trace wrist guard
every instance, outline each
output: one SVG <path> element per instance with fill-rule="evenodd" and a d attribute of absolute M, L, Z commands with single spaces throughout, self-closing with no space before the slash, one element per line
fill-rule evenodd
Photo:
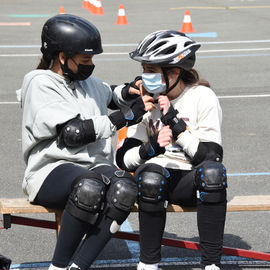
<path fill-rule="evenodd" d="M 125 85 L 122 90 L 121 95 L 122 93 L 122 98 L 127 101 L 133 100 L 137 98 L 138 97 L 140 96 L 136 94 L 130 94 L 129 91 L 130 87 L 132 87 L 139 90 L 139 89 L 136 85 L 135 83 L 139 80 L 143 79 L 142 78 L 141 76 L 137 76 L 134 80 L 133 82 L 127 83 Z"/>
<path fill-rule="evenodd" d="M 165 153 L 165 147 L 160 147 L 160 146 L 157 141 L 158 135 L 158 133 L 155 133 L 154 135 L 149 138 L 149 142 L 142 144 L 139 149 L 139 154 L 141 159 L 144 160 L 148 160 L 151 158 Z"/>
<path fill-rule="evenodd" d="M 139 96 L 131 106 L 131 114 L 127 116 L 124 115 L 121 111 L 117 111 L 109 115 L 109 118 L 114 125 L 116 126 L 117 130 L 121 129 L 123 127 L 127 126 L 131 126 L 140 122 L 141 121 L 143 116 L 146 112 L 144 109 L 145 106 L 144 105 L 142 98 Z"/>
<path fill-rule="evenodd" d="M 177 118 L 178 111 L 174 109 L 172 105 L 171 105 L 167 113 L 161 117 L 161 120 L 164 125 L 169 125 L 171 130 L 172 130 L 173 137 L 176 141 L 178 136 L 178 135 L 186 130 L 187 125 L 186 124 L 182 118 Z"/>

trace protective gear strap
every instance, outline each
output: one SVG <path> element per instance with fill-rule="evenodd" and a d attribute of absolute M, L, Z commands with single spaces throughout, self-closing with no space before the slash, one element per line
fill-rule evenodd
<path fill-rule="evenodd" d="M 122 127 L 134 125 L 140 122 L 141 121 L 143 116 L 146 112 L 144 109 L 145 108 L 143 100 L 142 99 L 140 95 L 138 98 L 137 97 L 129 109 L 131 109 L 131 113 L 129 116 L 125 116 L 121 111 L 113 112 L 113 113 L 109 115 L 109 118 L 114 125 L 116 126 L 117 130 L 121 129 Z"/>
<path fill-rule="evenodd" d="M 63 125 L 59 126 L 57 126 L 58 133 L 57 142 L 58 147 L 62 148 L 65 147 L 75 148 L 76 147 L 82 146 L 95 141 L 96 140 L 96 136 L 93 121 L 92 119 L 85 120 L 81 120 L 78 115 L 77 117 L 71 120 L 70 120 Z"/>
<path fill-rule="evenodd" d="M 151 158 L 165 153 L 165 147 L 160 147 L 160 146 L 157 141 L 158 135 L 158 133 L 156 133 L 152 136 L 150 136 L 149 141 L 149 142 L 142 144 L 139 150 L 139 154 L 141 158 L 141 159 L 146 160 L 152 159 Z"/>
<path fill-rule="evenodd" d="M 112 113 L 108 116 L 113 125 L 116 126 L 117 131 L 118 130 L 126 126 L 127 124 L 127 122 L 124 115 L 121 111 L 117 111 Z"/>
<path fill-rule="evenodd" d="M 161 120 L 164 125 L 169 125 L 172 131 L 174 140 L 177 140 L 178 135 L 186 130 L 187 125 L 186 124 L 182 118 L 177 118 L 178 111 L 174 109 L 172 104 L 171 104 L 167 113 L 161 117 Z"/>
<path fill-rule="evenodd" d="M 196 171 L 195 182 L 198 190 L 197 192 L 197 196 L 202 202 L 217 203 L 226 200 L 227 177 L 226 173 L 226 169 L 221 163 L 213 161 L 206 161 L 199 165 Z"/>
<path fill-rule="evenodd" d="M 136 170 L 135 175 L 138 185 L 138 200 L 139 206 L 142 211 L 149 212 L 158 212 L 163 211 L 167 206 L 167 199 L 168 183 L 170 175 L 168 170 L 158 165 L 149 163 L 142 165 Z"/>
<path fill-rule="evenodd" d="M 191 163 L 196 166 L 204 161 L 208 160 L 213 161 L 222 162 L 223 156 L 223 150 L 222 146 L 214 142 L 200 142 L 198 146 L 198 147 L 197 151 L 192 160 Z"/>
<path fill-rule="evenodd" d="M 107 216 L 114 220 L 116 220 L 119 225 L 122 224 L 127 217 L 134 206 L 136 200 L 137 194 L 137 188 L 136 183 L 134 177 L 130 174 L 124 171 L 115 171 L 114 176 L 110 178 L 111 184 L 109 189 L 107 193 L 107 203 L 106 208 L 104 212 Z"/>
<path fill-rule="evenodd" d="M 74 181 L 74 185 L 73 190 L 70 195 L 65 209 L 72 215 L 77 218 L 85 222 L 92 224 L 96 222 L 100 212 L 103 210 L 106 193 L 107 186 L 109 183 L 109 179 L 93 172 L 90 172 L 86 174 L 79 177 Z"/>
<path fill-rule="evenodd" d="M 168 68 L 164 67 L 161 68 L 162 70 L 166 85 L 166 94 L 167 94 L 176 86 L 183 76 L 185 72 L 184 68 L 183 70 L 182 68 L 181 71 L 178 77 L 177 78 L 176 82 L 170 87 L 169 86 L 169 82 L 168 73 L 167 75 Z"/>

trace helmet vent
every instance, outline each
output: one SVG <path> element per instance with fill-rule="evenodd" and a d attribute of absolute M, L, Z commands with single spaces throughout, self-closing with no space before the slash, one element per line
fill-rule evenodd
<path fill-rule="evenodd" d="M 167 43 L 165 42 L 159 42 L 159 43 L 155 45 L 152 47 L 151 46 L 151 51 L 153 51 L 161 47 Z"/>
<path fill-rule="evenodd" d="M 173 46 L 172 46 L 165 48 L 164 49 L 159 51 L 158 55 L 166 55 L 168 56 L 172 54 L 176 51 L 177 46 L 175 45 Z"/>

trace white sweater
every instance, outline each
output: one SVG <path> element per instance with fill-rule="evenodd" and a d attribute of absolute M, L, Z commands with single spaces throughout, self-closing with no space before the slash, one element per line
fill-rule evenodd
<path fill-rule="evenodd" d="M 185 121 L 189 128 L 179 136 L 178 140 L 171 143 L 166 149 L 165 153 L 146 161 L 146 163 L 155 163 L 167 168 L 187 170 L 191 170 L 192 166 L 190 160 L 196 153 L 198 148 L 199 142 L 214 142 L 221 145 L 221 135 L 222 113 L 218 99 L 215 94 L 210 88 L 203 86 L 195 86 L 191 87 L 186 87 L 180 96 L 170 102 L 179 113 L 177 116 Z M 134 126 L 128 128 L 127 137 L 137 139 L 147 143 L 149 137 L 156 131 L 160 130 L 162 124 L 160 120 L 161 112 L 159 108 L 151 112 L 145 114 L 142 122 Z M 135 147 L 125 152 L 124 161 L 126 167 L 133 170 L 145 161 L 140 159 L 139 152 L 139 147 Z"/>

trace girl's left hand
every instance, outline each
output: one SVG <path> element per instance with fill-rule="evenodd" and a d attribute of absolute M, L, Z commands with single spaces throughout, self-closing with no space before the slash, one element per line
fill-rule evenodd
<path fill-rule="evenodd" d="M 169 126 L 163 126 L 159 132 L 158 136 L 157 141 L 160 147 L 164 147 L 170 144 L 172 137 L 172 132 Z"/>
<path fill-rule="evenodd" d="M 158 102 L 160 106 L 160 110 L 161 110 L 163 115 L 165 115 L 168 111 L 170 106 L 170 102 L 167 96 L 165 95 L 161 95 L 159 96 L 158 97 Z"/>

